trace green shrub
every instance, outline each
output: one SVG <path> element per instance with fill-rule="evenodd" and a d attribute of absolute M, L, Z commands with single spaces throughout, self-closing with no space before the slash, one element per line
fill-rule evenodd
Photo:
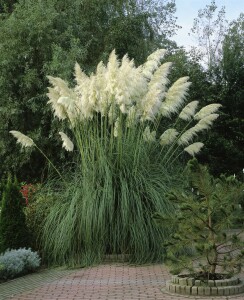
<path fill-rule="evenodd" d="M 32 236 L 32 248 L 41 251 L 40 241 L 40 237 L 43 230 L 45 219 L 49 212 L 51 208 L 54 204 L 56 200 L 54 192 L 52 192 L 48 189 L 42 188 L 34 195 L 32 200 L 25 209 L 26 221 L 27 226 L 31 232 Z"/>
<path fill-rule="evenodd" d="M 33 252 L 29 249 L 21 248 L 17 250 L 7 250 L 4 254 L 0 255 L 0 279 L 8 279 L 12 278 L 35 271 L 40 265 L 41 260 L 37 252 Z"/>
<path fill-rule="evenodd" d="M 24 204 L 24 200 L 20 192 L 20 186 L 15 178 L 14 181 L 9 175 L 4 189 L 2 199 L 2 205 L 0 217 L 0 252 L 3 252 L 8 249 L 17 249 L 21 247 L 25 247 L 29 246 L 30 242 L 30 233 L 26 226 L 25 219 L 25 215 L 23 210 Z"/>

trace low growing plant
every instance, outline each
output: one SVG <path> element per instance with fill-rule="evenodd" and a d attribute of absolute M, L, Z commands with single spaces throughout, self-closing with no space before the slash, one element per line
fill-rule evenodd
<path fill-rule="evenodd" d="M 4 280 L 13 278 L 22 275 L 35 271 L 40 265 L 41 260 L 37 252 L 33 252 L 29 247 L 29 249 L 23 248 L 19 248 L 21 249 L 8 250 L 4 253 L 0 255 L 0 279 L 4 279 Z"/>
<path fill-rule="evenodd" d="M 244 217 L 238 203 L 244 196 L 244 184 L 236 180 L 234 176 L 227 177 L 223 175 L 218 178 L 213 178 L 209 173 L 207 167 L 198 164 L 197 159 L 192 159 L 188 164 L 186 173 L 189 181 L 189 190 L 172 192 L 168 198 L 175 203 L 175 213 L 169 218 L 159 214 L 154 217 L 162 224 L 170 223 L 174 227 L 175 231 L 165 245 L 167 252 L 167 261 L 171 267 L 172 274 L 179 274 L 183 271 L 187 271 L 193 277 L 204 280 L 213 279 L 220 279 L 224 277 L 228 277 L 240 272 L 244 261 L 244 250 L 243 223 Z M 232 230 L 232 226 L 237 218 L 242 218 L 242 228 L 236 230 Z"/>
<path fill-rule="evenodd" d="M 98 64 L 96 73 L 89 76 L 83 73 L 79 65 L 75 65 L 75 77 L 77 85 L 71 89 L 66 82 L 59 78 L 49 77 L 52 87 L 49 88 L 49 103 L 52 107 L 55 116 L 67 126 L 67 130 L 72 136 L 73 143 L 65 133 L 60 132 L 64 148 L 68 151 L 75 151 L 74 159 L 77 167 L 68 179 L 55 168 L 63 183 L 63 189 L 58 192 L 59 201 L 54 204 L 46 218 L 42 238 L 45 252 L 52 262 L 65 263 L 91 263 L 102 258 L 105 253 L 129 254 L 131 261 L 138 263 L 156 261 L 162 258 L 161 243 L 168 234 L 167 230 L 159 230 L 150 216 L 156 211 L 164 211 L 167 215 L 172 213 L 172 203 L 164 197 L 167 189 L 177 181 L 177 169 L 173 167 L 179 155 L 185 151 L 194 156 L 204 145 L 199 142 L 192 143 L 194 139 L 202 130 L 207 130 L 218 116 L 219 104 L 210 104 L 196 113 L 198 102 L 194 101 L 186 105 L 185 101 L 190 84 L 187 77 L 180 78 L 170 86 L 168 76 L 172 63 L 160 64 L 166 51 L 161 49 L 149 56 L 145 64 L 135 68 L 134 62 L 126 56 L 120 62 L 113 50 L 106 67 L 102 62 Z M 41 150 L 32 139 L 16 131 L 10 131 L 21 145 L 27 147 L 33 146 Z"/>

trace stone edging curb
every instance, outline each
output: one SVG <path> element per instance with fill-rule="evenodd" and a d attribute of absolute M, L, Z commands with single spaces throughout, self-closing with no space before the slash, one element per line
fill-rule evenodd
<path fill-rule="evenodd" d="M 188 295 L 197 296 L 226 296 L 239 294 L 244 293 L 244 282 L 237 278 L 228 279 L 224 280 L 209 280 L 208 283 L 198 280 L 194 280 L 193 278 L 181 278 L 177 276 L 172 276 L 171 280 L 166 282 L 166 290 L 171 293 L 176 294 Z"/>

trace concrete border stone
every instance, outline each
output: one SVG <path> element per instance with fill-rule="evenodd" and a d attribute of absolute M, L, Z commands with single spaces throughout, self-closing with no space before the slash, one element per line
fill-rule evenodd
<path fill-rule="evenodd" d="M 166 285 L 166 290 L 172 293 L 188 295 L 197 296 L 228 296 L 240 294 L 244 292 L 244 282 L 237 278 L 233 278 L 224 280 L 210 280 L 206 282 L 199 280 L 194 280 L 194 278 L 189 277 L 182 277 L 172 276 L 171 281 L 168 281 Z"/>

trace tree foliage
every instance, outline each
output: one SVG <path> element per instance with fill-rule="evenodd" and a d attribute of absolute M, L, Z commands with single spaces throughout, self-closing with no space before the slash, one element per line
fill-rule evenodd
<path fill-rule="evenodd" d="M 222 104 L 222 114 L 218 123 L 207 139 L 206 145 L 208 150 L 203 152 L 202 161 L 203 161 L 211 165 L 211 170 L 216 174 L 224 173 L 241 174 L 244 163 L 244 155 L 243 151 L 244 137 L 244 104 L 243 100 L 244 96 L 244 87 L 243 89 L 244 73 L 243 66 L 244 56 L 243 47 L 244 49 L 243 34 L 244 23 L 243 14 L 241 14 L 239 18 L 231 23 L 227 32 L 224 37 L 222 48 L 222 57 L 218 65 L 214 70 L 216 82 L 211 85 L 209 97 Z"/>
<path fill-rule="evenodd" d="M 222 44 L 223 40 L 226 30 L 226 26 L 227 22 L 225 18 L 225 7 L 222 7 L 218 12 L 217 10 L 218 8 L 214 0 L 212 0 L 211 3 L 204 8 L 199 10 L 197 18 L 194 19 L 194 23 L 192 28 L 191 33 L 196 39 L 198 43 L 198 50 L 200 50 L 201 56 L 203 61 L 209 70 L 212 70 L 218 63 L 221 56 Z"/>
<path fill-rule="evenodd" d="M 201 76 L 197 78 L 193 76 L 191 80 L 194 82 L 200 78 L 200 83 L 198 88 L 200 99 L 205 104 L 215 102 L 222 104 L 222 111 L 218 122 L 210 133 L 206 134 L 205 147 L 199 158 L 200 161 L 209 165 L 212 173 L 216 175 L 223 173 L 240 174 L 244 160 L 244 156 L 242 146 L 244 141 L 243 130 L 243 81 L 243 14 L 236 20 L 228 24 L 225 18 L 225 8 L 223 7 L 219 10 L 214 0 L 203 9 L 199 10 L 198 15 L 193 24 L 192 33 L 197 39 L 198 45 L 191 50 L 189 54 L 191 58 L 203 66 Z"/>

